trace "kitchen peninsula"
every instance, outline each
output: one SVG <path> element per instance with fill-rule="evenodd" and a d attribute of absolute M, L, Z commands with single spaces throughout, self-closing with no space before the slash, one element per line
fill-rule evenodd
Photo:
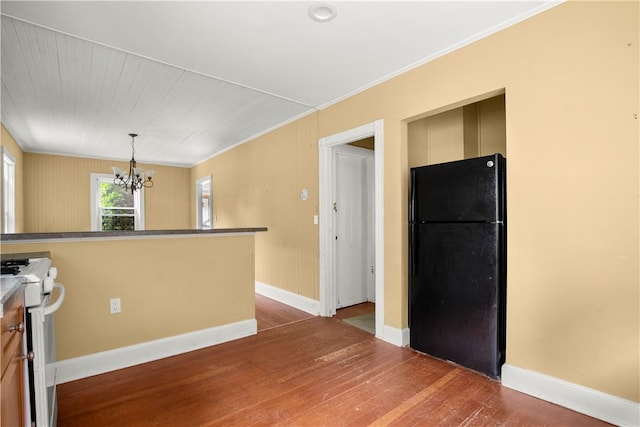
<path fill-rule="evenodd" d="M 268 231 L 264 227 L 203 230 L 158 230 L 136 231 L 1 234 L 2 253 L 50 252 L 52 263 L 59 270 L 57 281 L 64 284 L 66 291 L 65 304 L 56 314 L 57 356 L 57 374 L 59 383 L 165 357 L 254 334 L 256 330 L 254 301 L 255 283 L 255 233 Z M 113 297 L 121 300 L 121 313 L 110 314 L 110 301 Z"/>

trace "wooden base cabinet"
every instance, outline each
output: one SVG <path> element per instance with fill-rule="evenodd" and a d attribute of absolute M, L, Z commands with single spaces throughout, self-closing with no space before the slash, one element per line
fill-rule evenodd
<path fill-rule="evenodd" d="M 23 355 L 24 313 L 23 289 L 18 289 L 4 305 L 4 314 L 1 320 L 1 338 L 0 345 L 2 349 L 0 363 L 1 368 L 0 391 L 0 427 L 24 427 L 24 359 Z"/>

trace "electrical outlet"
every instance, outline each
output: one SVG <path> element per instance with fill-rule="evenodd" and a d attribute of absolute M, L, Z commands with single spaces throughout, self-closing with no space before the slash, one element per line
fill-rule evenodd
<path fill-rule="evenodd" d="M 121 303 L 120 298 L 112 298 L 110 301 L 110 313 L 113 314 L 120 313 L 121 311 Z"/>

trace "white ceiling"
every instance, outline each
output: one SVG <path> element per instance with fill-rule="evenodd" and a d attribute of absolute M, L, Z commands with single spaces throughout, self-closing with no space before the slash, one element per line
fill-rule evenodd
<path fill-rule="evenodd" d="M 130 155 L 130 132 L 141 134 L 136 140 L 136 160 L 150 163 L 189 166 L 297 118 L 324 107 L 558 4 L 554 1 L 469 1 L 333 1 L 338 16 L 331 22 L 317 23 L 307 16 L 313 1 L 42 1 L 1 1 L 1 121 L 25 151 L 99 158 L 127 160 Z"/>

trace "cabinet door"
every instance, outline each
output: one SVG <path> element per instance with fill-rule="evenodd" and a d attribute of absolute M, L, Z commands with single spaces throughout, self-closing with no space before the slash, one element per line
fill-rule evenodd
<path fill-rule="evenodd" d="M 24 426 L 23 411 L 23 364 L 21 346 L 17 346 L 14 353 L 12 355 L 4 375 L 1 381 L 2 392 L 1 397 L 1 420 L 0 425 L 9 427 L 12 426 Z"/>
<path fill-rule="evenodd" d="M 23 333 L 24 305 L 23 299 L 24 291 L 22 287 L 15 291 L 12 297 L 3 305 L 4 315 L 0 320 L 1 330 L 0 341 L 1 353 L 0 406 L 0 427 L 24 426 L 24 376 L 25 363 L 23 357 Z"/>

